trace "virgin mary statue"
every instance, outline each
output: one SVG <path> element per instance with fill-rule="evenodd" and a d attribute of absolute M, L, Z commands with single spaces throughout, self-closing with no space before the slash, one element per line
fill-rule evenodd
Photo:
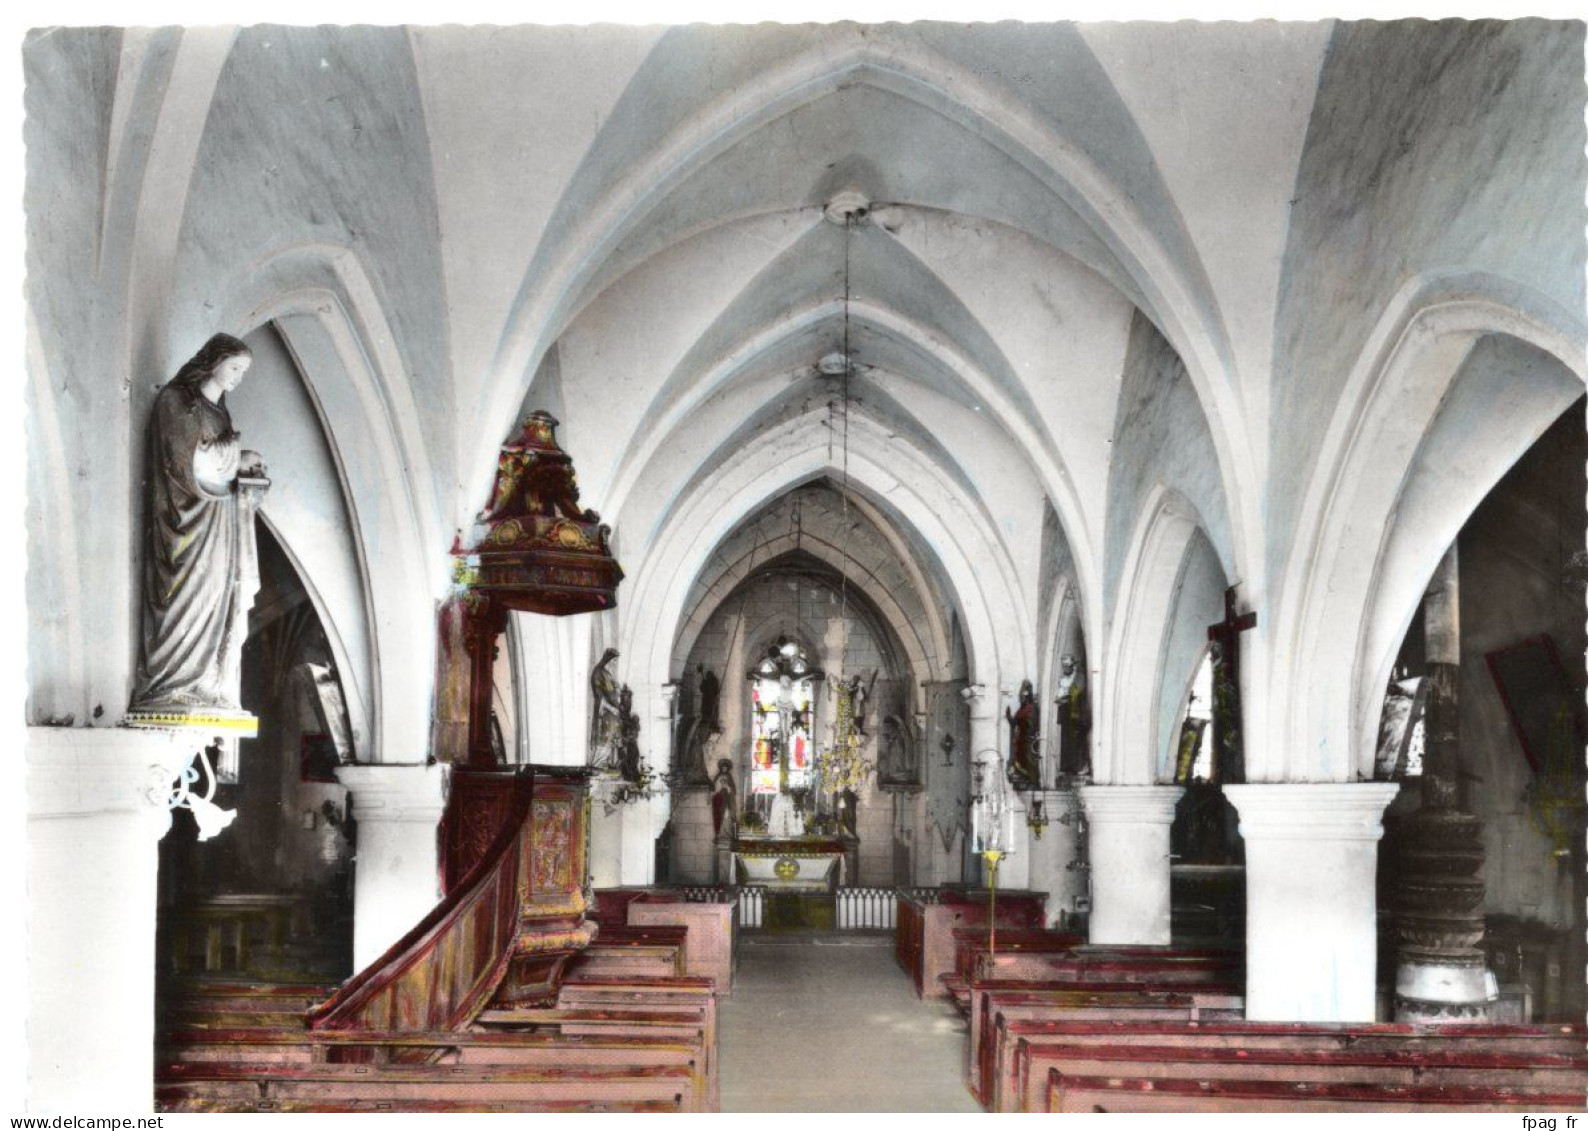
<path fill-rule="evenodd" d="M 177 722 L 193 715 L 243 713 L 239 700 L 241 651 L 247 632 L 247 614 L 259 585 L 253 523 L 255 502 L 263 486 L 263 467 L 259 454 L 242 449 L 226 405 L 225 394 L 236 388 L 253 360 L 247 345 L 235 337 L 216 333 L 157 394 L 148 434 L 148 503 L 142 595 L 141 647 L 129 723 Z"/>

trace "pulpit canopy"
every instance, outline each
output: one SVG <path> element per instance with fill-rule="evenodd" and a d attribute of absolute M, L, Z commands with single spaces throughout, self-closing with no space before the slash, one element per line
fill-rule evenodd
<path fill-rule="evenodd" d="M 528 415 L 519 434 L 502 446 L 489 506 L 479 516 L 473 550 L 457 549 L 475 571 L 469 588 L 501 609 L 561 616 L 613 608 L 623 573 L 608 544 L 609 529 L 597 512 L 580 506 L 572 459 L 557 443 L 555 431 L 559 421 L 542 409 Z"/>

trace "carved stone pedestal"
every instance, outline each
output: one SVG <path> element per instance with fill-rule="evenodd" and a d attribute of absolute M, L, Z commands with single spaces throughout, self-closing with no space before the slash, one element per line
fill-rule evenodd
<path fill-rule="evenodd" d="M 1498 991 L 1480 946 L 1485 932 L 1482 827 L 1479 817 L 1463 811 L 1461 795 L 1459 565 L 1454 545 L 1436 568 L 1424 600 L 1426 673 L 1425 756 L 1420 786 L 1421 809 L 1398 822 L 1393 897 L 1398 948 L 1395 988 L 1395 1020 L 1425 1023 L 1482 1021 L 1488 1019 Z"/>
<path fill-rule="evenodd" d="M 1478 817 L 1460 812 L 1423 810 L 1402 820 L 1399 831 L 1403 846 L 1399 862 L 1402 872 L 1395 886 L 1396 933 L 1399 943 L 1394 1006 L 1396 1021 L 1418 1023 L 1486 1021 L 1498 992 L 1480 944 L 1484 936 L 1481 823 Z"/>

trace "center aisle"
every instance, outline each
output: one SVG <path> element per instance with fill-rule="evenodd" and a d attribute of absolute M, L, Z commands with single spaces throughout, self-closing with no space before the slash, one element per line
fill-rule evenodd
<path fill-rule="evenodd" d="M 908 976 L 894 964 L 892 936 L 768 933 L 743 935 L 733 993 L 720 1007 L 719 1026 L 721 1110 L 725 1112 L 980 1112 L 964 1086 L 965 1024 L 947 1003 L 917 1000 Z"/>

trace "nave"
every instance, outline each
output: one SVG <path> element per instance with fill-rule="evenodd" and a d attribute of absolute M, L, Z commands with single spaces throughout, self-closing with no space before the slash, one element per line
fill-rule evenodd
<path fill-rule="evenodd" d="M 1016 1097 L 1013 1066 L 1118 1063 L 1038 1050 L 1125 1009 L 1142 1037 L 1199 1044 L 1217 1024 L 1306 1027 L 1305 1041 L 1417 1038 L 1416 1058 L 1495 1055 L 1493 1088 L 1433 1102 L 1512 1104 L 1511 1071 L 1543 1078 L 1577 1064 L 1516 1062 L 1588 1010 L 1584 807 L 1588 312 L 1584 304 L 1583 24 L 1532 19 L 1302 23 L 64 28 L 30 34 L 23 48 L 28 237 L 26 719 L 28 1104 L 38 1110 L 285 1107 L 708 1110 L 758 1078 L 717 1071 L 735 949 L 751 974 L 787 932 L 892 930 L 922 1010 L 963 1016 L 963 1062 L 933 1084 L 943 1102 L 1067 1104 L 1039 1072 Z M 1287 1049 L 1287 1067 L 1380 1074 L 1327 1048 Z M 996 880 L 999 944 L 977 936 Z M 1263 1028 L 1217 1040 L 1292 1040 Z"/>
<path fill-rule="evenodd" d="M 917 1000 L 907 974 L 893 960 L 893 939 L 888 935 L 793 932 L 752 936 L 741 946 L 733 996 L 721 1010 L 721 1091 L 723 1112 L 975 1112 L 981 1110 L 962 1085 L 965 1022 L 945 1002 Z"/>

